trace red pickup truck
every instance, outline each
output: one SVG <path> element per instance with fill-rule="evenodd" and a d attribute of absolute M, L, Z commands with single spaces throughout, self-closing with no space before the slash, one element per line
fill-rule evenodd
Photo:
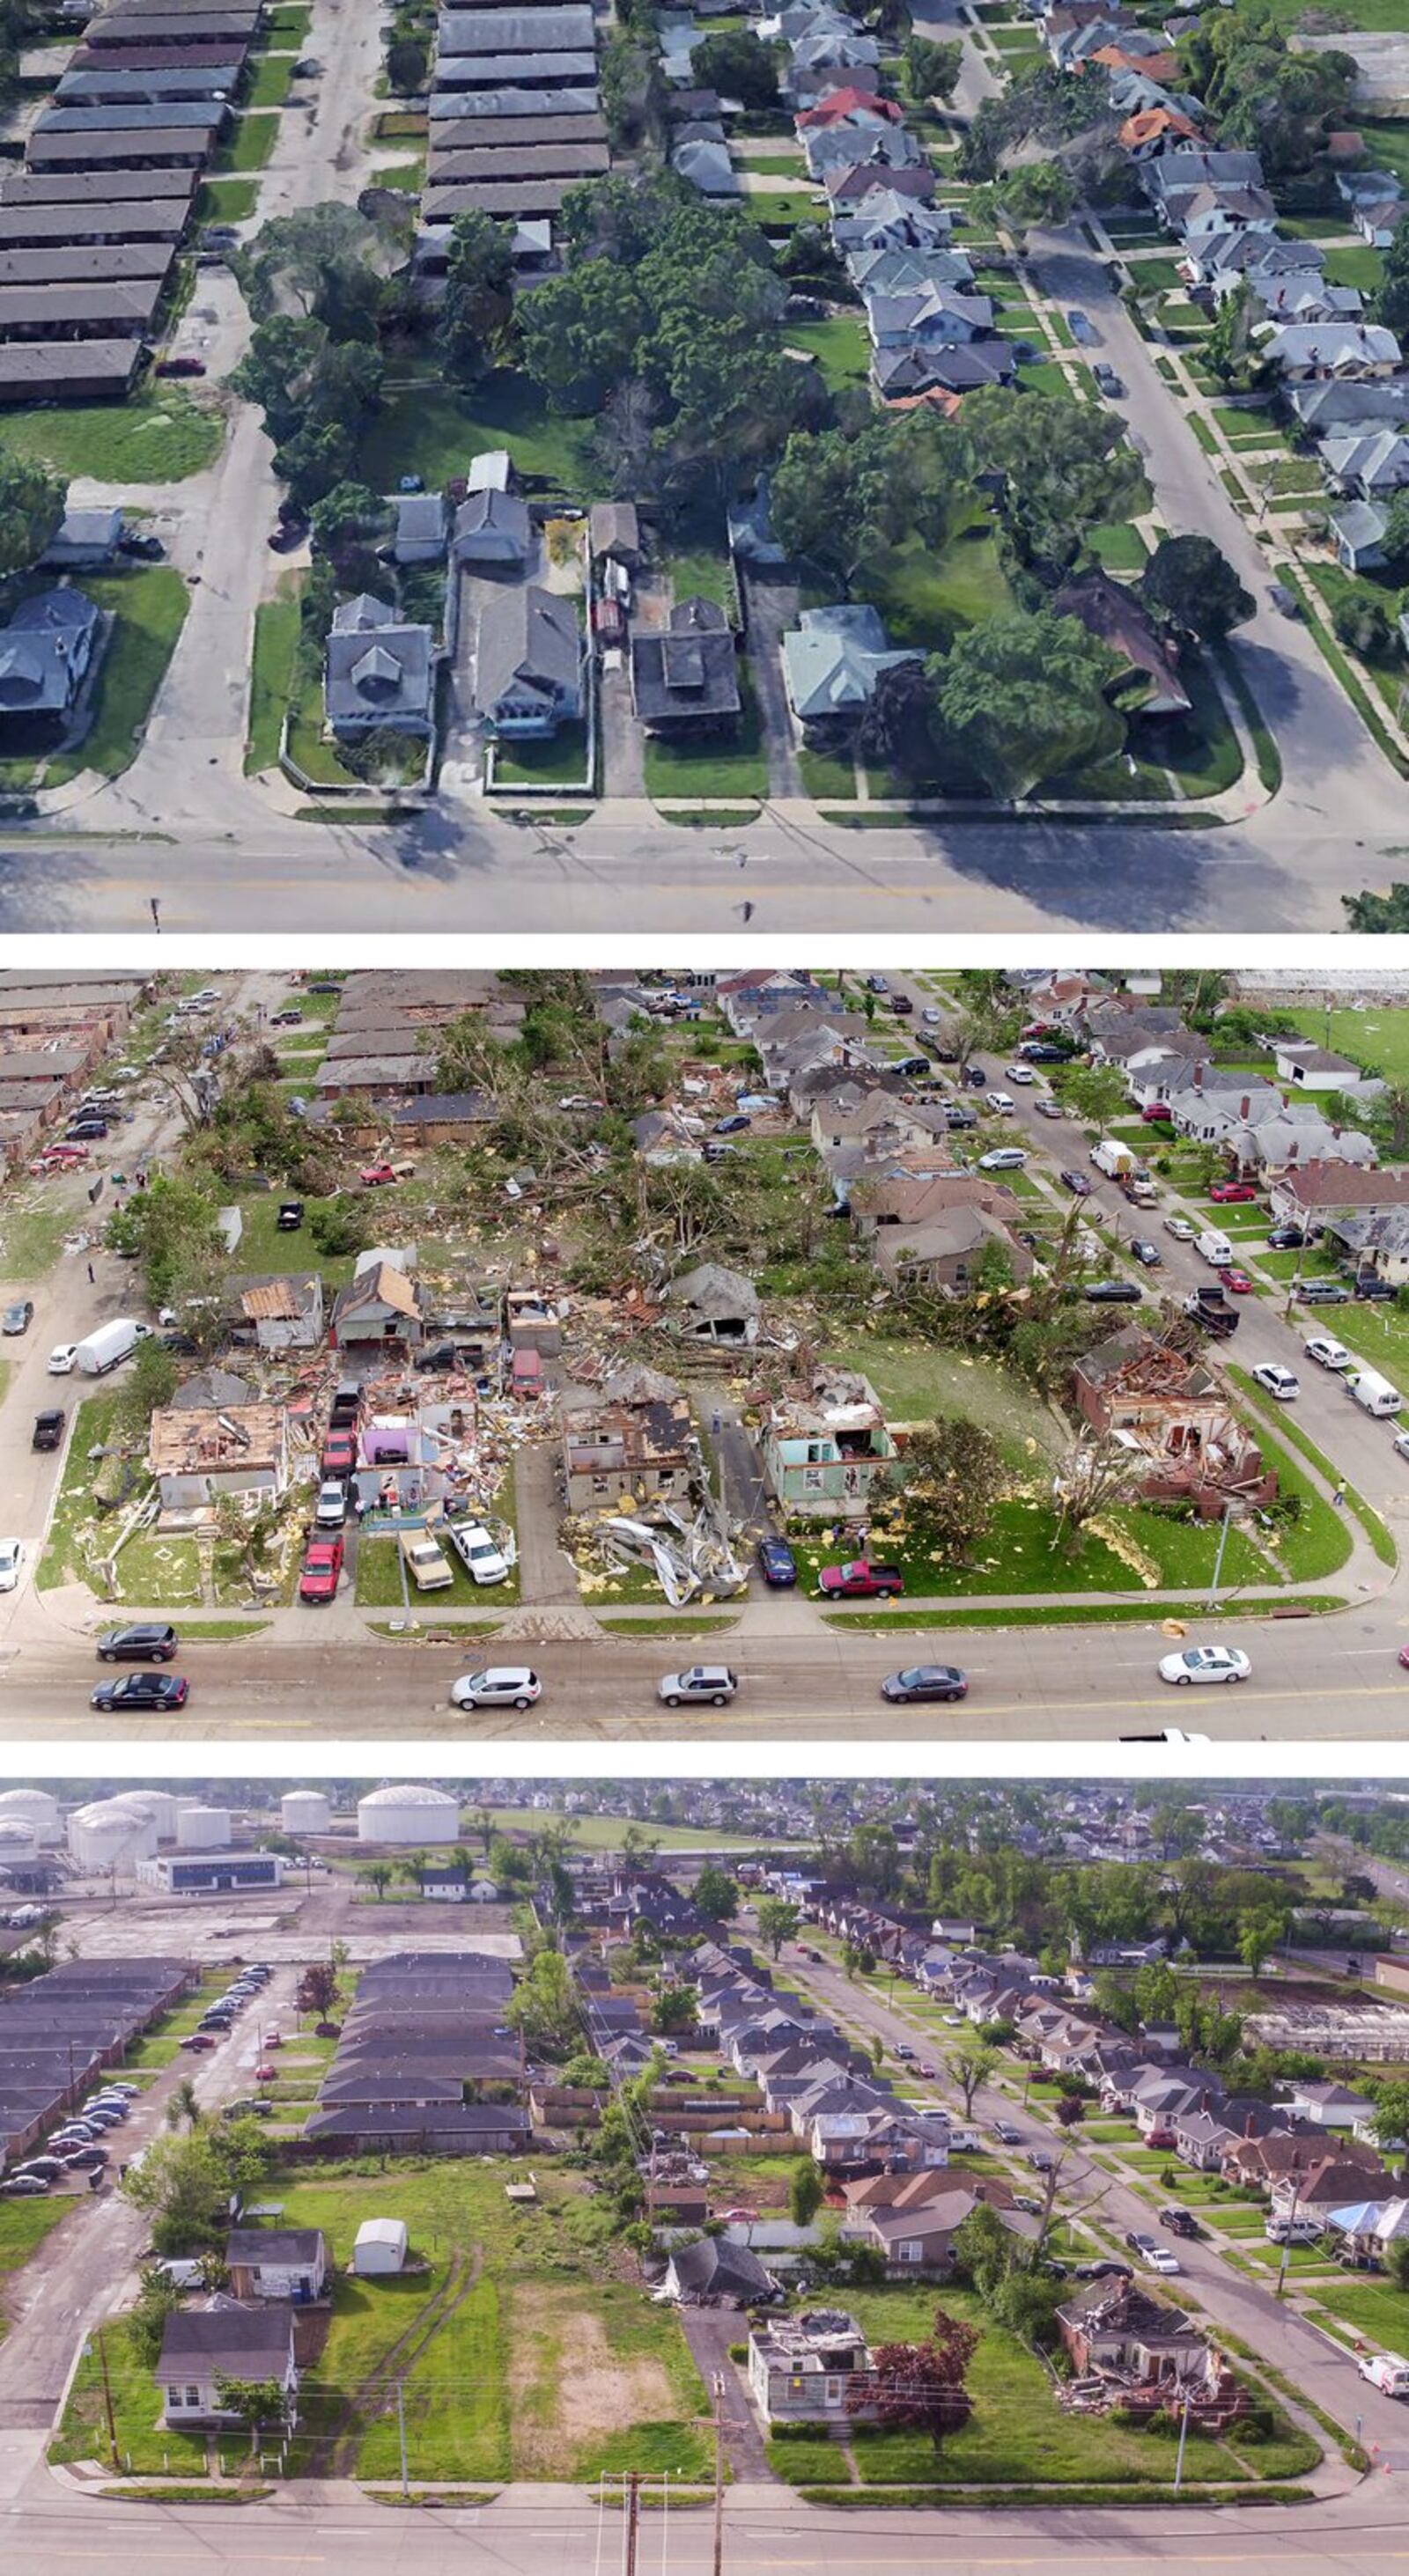
<path fill-rule="evenodd" d="M 306 1549 L 298 1588 L 300 1600 L 310 1603 L 327 1603 L 335 1598 L 343 1565 L 344 1541 L 338 1537 L 311 1540 Z"/>
<path fill-rule="evenodd" d="M 903 1576 L 900 1567 L 860 1559 L 822 1569 L 819 1579 L 819 1590 L 828 1597 L 861 1598 L 899 1596 L 904 1590 Z"/>

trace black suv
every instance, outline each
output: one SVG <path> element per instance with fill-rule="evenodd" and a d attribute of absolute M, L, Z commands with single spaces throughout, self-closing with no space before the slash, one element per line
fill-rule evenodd
<path fill-rule="evenodd" d="M 64 1410 L 60 1408 L 50 1408 L 38 1413 L 35 1418 L 32 1439 L 32 1449 L 36 1451 L 49 1451 L 58 1449 L 62 1440 L 66 1418 Z"/>
<path fill-rule="evenodd" d="M 130 1661 L 148 1663 L 168 1662 L 174 1659 L 179 1643 L 177 1630 L 171 1624 L 139 1623 L 116 1629 L 98 1638 L 96 1650 L 98 1659 L 104 1662 Z"/>

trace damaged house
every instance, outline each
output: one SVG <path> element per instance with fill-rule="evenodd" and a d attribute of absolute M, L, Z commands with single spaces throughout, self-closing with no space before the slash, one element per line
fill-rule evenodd
<path fill-rule="evenodd" d="M 254 1402 L 223 1409 L 165 1407 L 152 1413 L 147 1460 L 157 1485 L 163 1512 L 183 1513 L 208 1507 L 222 1497 L 252 1495 L 273 1500 L 283 1494 L 288 1480 L 287 1418 L 281 1404 Z"/>
<path fill-rule="evenodd" d="M 707 1344 L 751 1345 L 758 1339 L 760 1300 L 750 1279 L 717 1263 L 702 1263 L 673 1281 L 666 1290 L 666 1324 L 681 1339 Z"/>
<path fill-rule="evenodd" d="M 804 1518 L 864 1520 L 893 1479 L 897 1451 L 874 1388 L 862 1374 L 824 1364 L 813 1376 L 808 1397 L 774 1403 L 763 1426 L 762 1450 L 765 1473 L 772 1494 L 784 1511 Z"/>
<path fill-rule="evenodd" d="M 615 1373 L 600 1389 L 566 1394 L 561 1401 L 567 1505 L 572 1513 L 590 1513 L 650 1498 L 687 1505 L 702 1473 L 699 1444 L 688 1397 L 675 1380 L 641 1365 Z"/>
<path fill-rule="evenodd" d="M 1067 2397 L 1075 2410 L 1113 2404 L 1162 2412 L 1166 2406 L 1182 2408 L 1187 2397 L 1196 2416 L 1223 2418 L 1243 2410 L 1248 2402 L 1199 2328 L 1184 2311 L 1162 2304 L 1136 2283 L 1106 2278 L 1079 2286 L 1056 2312 L 1057 2325 L 1077 2378 Z"/>
<path fill-rule="evenodd" d="M 1117 1440 L 1148 1459 L 1148 1475 L 1142 1490 L 1147 1501 L 1190 1501 L 1206 1517 L 1217 1517 L 1229 1500 L 1264 1505 L 1276 1492 L 1276 1476 L 1267 1469 L 1253 1436 L 1237 1418 L 1223 1383 L 1201 1359 L 1191 1358 L 1132 1325 L 1084 1356 L 1073 1369 L 1072 1389 L 1080 1413 L 1097 1437 Z"/>
<path fill-rule="evenodd" d="M 390 1347 L 400 1350 L 419 1350 L 425 1336 L 419 1290 L 398 1259 L 381 1252 L 362 1256 L 352 1281 L 339 1291 L 331 1312 L 331 1335 L 336 1348 L 351 1357 Z"/>

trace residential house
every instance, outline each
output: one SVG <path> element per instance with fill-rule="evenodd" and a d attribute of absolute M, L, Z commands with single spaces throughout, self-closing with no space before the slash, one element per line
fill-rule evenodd
<path fill-rule="evenodd" d="M 854 724 L 872 698 L 882 673 L 924 658 L 918 649 L 890 648 L 880 613 L 871 605 L 857 603 L 801 610 L 797 628 L 785 632 L 782 641 L 783 670 L 789 703 L 802 727 L 829 728 Z"/>
<path fill-rule="evenodd" d="M 846 2438 L 852 2426 L 870 2412 L 864 2401 L 875 2372 L 866 2340 L 855 2318 L 845 2311 L 820 2309 L 777 2317 L 753 2326 L 748 2339 L 747 2374 L 750 2391 L 764 2425 L 805 2424 Z"/>
<path fill-rule="evenodd" d="M 100 569 L 113 563 L 125 525 L 122 510 L 115 507 L 82 508 L 67 506 L 58 527 L 39 560 L 45 568 Z"/>
<path fill-rule="evenodd" d="M 1255 1439 L 1239 1418 L 1223 1381 L 1202 1357 L 1192 1356 L 1132 1323 L 1082 1357 L 1072 1369 L 1072 1392 L 1078 1411 L 1098 1440 L 1117 1439 L 1147 1461 L 1143 1493 L 1151 1501 L 1192 1503 L 1206 1517 L 1216 1517 L 1230 1500 L 1263 1504 L 1276 1493 L 1276 1476 L 1266 1468 Z"/>
<path fill-rule="evenodd" d="M 1322 1240 L 1328 1249 L 1341 1254 L 1353 1264 L 1357 1278 L 1378 1278 L 1397 1288 L 1409 1281 L 1409 1206 L 1380 1212 L 1328 1217 L 1322 1229 Z"/>
<path fill-rule="evenodd" d="M 507 739 L 551 737 L 561 723 L 578 719 L 582 711 L 582 641 L 575 599 L 529 584 L 513 584 L 493 591 L 480 603 L 474 665 L 474 699 L 477 712 L 492 733 Z"/>
<path fill-rule="evenodd" d="M 883 1277 L 912 1286 L 918 1285 L 961 1296 L 981 1285 L 986 1275 L 985 1256 L 990 1252 L 1001 1256 L 1006 1275 L 1020 1282 L 1032 1274 L 1032 1253 L 1015 1238 L 1005 1220 L 974 1199 L 939 1209 L 919 1222 L 879 1228 L 872 1244 L 872 1258 Z"/>
<path fill-rule="evenodd" d="M 1387 524 L 1387 512 L 1377 502 L 1355 498 L 1330 513 L 1330 529 L 1341 569 L 1353 574 L 1380 569 L 1387 563 L 1383 542 Z"/>
<path fill-rule="evenodd" d="M 670 1312 L 665 1320 L 680 1337 L 704 1343 L 751 1344 L 758 1340 L 760 1301 L 751 1280 L 714 1262 L 698 1265 L 671 1282 L 665 1293 Z"/>
<path fill-rule="evenodd" d="M 1394 333 L 1384 326 L 1356 321 L 1296 324 L 1275 326 L 1260 343 L 1260 355 L 1278 369 L 1284 381 L 1292 384 L 1330 377 L 1361 380 L 1391 376 L 1401 365 L 1400 345 Z"/>
<path fill-rule="evenodd" d="M 638 717 L 649 732 L 667 738 L 731 733 L 736 729 L 741 705 L 735 637 L 725 610 L 715 602 L 696 596 L 673 603 L 665 629 L 634 628 L 631 637 L 630 662 L 632 700 Z"/>
<path fill-rule="evenodd" d="M 384 1256 L 363 1255 L 351 1282 L 338 1291 L 331 1310 L 330 1333 L 337 1350 L 348 1356 L 369 1356 L 380 1350 L 416 1351 L 425 1339 L 420 1290 L 403 1268 Z"/>
<path fill-rule="evenodd" d="M 65 587 L 35 593 L 17 605 L 7 625 L 0 632 L 0 729 L 7 717 L 28 722 L 40 716 L 58 722 L 70 715 L 98 649 L 103 624 L 98 606 L 82 591 Z"/>
<path fill-rule="evenodd" d="M 1135 2283 L 1104 2279 L 1076 2287 L 1055 2314 L 1061 2339 L 1079 2376 L 1109 2376 L 1138 2383 L 1197 2383 L 1207 2377 L 1213 2358 L 1205 2336 L 1188 2315 L 1159 2301 Z"/>
<path fill-rule="evenodd" d="M 227 1496 L 278 1500 L 288 1482 L 287 1421 L 282 1403 L 258 1402 L 226 1409 L 183 1411 L 170 1407 L 157 1407 L 149 1420 L 148 1461 L 164 1512 L 180 1514 L 204 1508 Z"/>
<path fill-rule="evenodd" d="M 862 1522 L 894 1480 L 896 1449 L 874 1389 L 863 1375 L 829 1365 L 814 1372 L 809 1398 L 774 1402 L 766 1416 L 762 1437 L 764 1471 L 771 1493 L 786 1512 L 806 1518 Z"/>
<path fill-rule="evenodd" d="M 256 1276 L 247 1274 L 232 1280 L 227 1291 L 227 1312 L 235 1339 L 252 1341 L 259 1349 L 269 1352 L 316 1348 L 322 1341 L 325 1327 L 323 1281 L 318 1271 L 290 1272 Z"/>
<path fill-rule="evenodd" d="M 589 550 L 594 570 L 599 573 L 605 564 L 616 565 L 631 576 L 640 570 L 644 557 L 638 512 L 634 502 L 594 502 L 589 512 Z"/>
<path fill-rule="evenodd" d="M 1320 455 L 1330 481 L 1337 490 L 1370 501 L 1381 495 L 1391 495 L 1409 483 L 1409 431 L 1393 423 L 1325 438 L 1320 443 Z"/>
<path fill-rule="evenodd" d="M 702 1479 L 701 1452 L 688 1396 L 675 1381 L 649 1368 L 634 1366 L 611 1375 L 599 1390 L 573 1391 L 560 1400 L 567 1506 L 573 1513 L 616 1508 L 649 1499 L 685 1503 Z"/>
<path fill-rule="evenodd" d="M 1310 1092 L 1349 1092 L 1365 1087 L 1365 1079 L 1358 1065 L 1350 1059 L 1307 1040 L 1279 1039 L 1272 1043 L 1276 1078 L 1295 1089 Z"/>
<path fill-rule="evenodd" d="M 703 2237 L 671 2252 L 662 2286 L 670 2297 L 691 2306 L 703 2300 L 745 2308 L 776 2296 L 777 2283 L 755 2254 L 746 2247 L 724 2238 Z"/>
<path fill-rule="evenodd" d="M 521 498 L 504 489 L 488 488 L 470 492 L 455 512 L 450 548 L 455 565 L 463 567 L 524 569 L 534 549 L 534 536 L 528 508 Z"/>
<path fill-rule="evenodd" d="M 1294 2079 L 1288 2087 L 1288 2106 L 1295 2115 L 1322 2129 L 1355 2131 L 1357 2123 L 1373 2117 L 1375 2107 L 1366 2096 L 1354 2088 L 1333 2080 Z"/>
<path fill-rule="evenodd" d="M 225 2254 L 233 2295 L 241 2301 L 274 2300 L 304 2304 L 321 2296 L 331 2268 L 323 2232 L 316 2228 L 234 2228 L 227 2237 Z"/>
<path fill-rule="evenodd" d="M 1330 1218 L 1359 1214 L 1374 1216 L 1395 1208 L 1409 1208 L 1409 1168 L 1376 1169 L 1358 1168 L 1322 1157 L 1293 1164 L 1273 1180 L 1270 1193 L 1271 1212 L 1275 1221 L 1292 1221 L 1317 1230 Z"/>
<path fill-rule="evenodd" d="M 398 564 L 405 566 L 445 561 L 448 542 L 449 506 L 444 494 L 438 491 L 401 494 L 397 499 L 393 553 Z"/>
<path fill-rule="evenodd" d="M 1119 667 L 1105 691 L 1123 710 L 1145 716 L 1182 715 L 1190 711 L 1191 701 L 1177 674 L 1177 647 L 1160 633 L 1135 592 L 1098 567 L 1072 578 L 1056 592 L 1052 605 L 1056 614 L 1073 617 L 1117 658 Z"/>
<path fill-rule="evenodd" d="M 437 653 L 430 627 L 404 621 L 388 604 L 365 594 L 338 605 L 325 646 L 324 700 L 327 722 L 332 734 L 355 738 L 385 729 L 427 737 L 433 730 Z"/>
<path fill-rule="evenodd" d="M 166 2318 L 155 2376 L 161 2400 L 161 2423 L 169 2429 L 237 2424 L 242 2420 L 221 2394 L 224 2382 L 272 2383 L 282 2390 L 286 2424 L 296 2421 L 299 2378 L 295 2355 L 292 2311 L 268 2303 L 246 2304 L 221 2298 L 202 2308 L 177 2308 Z"/>

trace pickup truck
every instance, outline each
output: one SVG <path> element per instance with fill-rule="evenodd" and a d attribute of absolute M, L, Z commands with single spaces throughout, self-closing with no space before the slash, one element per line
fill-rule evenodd
<path fill-rule="evenodd" d="M 1198 1322 L 1205 1331 L 1215 1338 L 1229 1338 L 1237 1330 L 1240 1319 L 1237 1310 L 1221 1286 L 1202 1285 L 1184 1299 L 1184 1311 Z"/>
<path fill-rule="evenodd" d="M 867 1558 L 822 1568 L 819 1578 L 819 1591 L 829 1598 L 896 1597 L 904 1591 L 903 1574 L 898 1566 L 877 1563 Z"/>

